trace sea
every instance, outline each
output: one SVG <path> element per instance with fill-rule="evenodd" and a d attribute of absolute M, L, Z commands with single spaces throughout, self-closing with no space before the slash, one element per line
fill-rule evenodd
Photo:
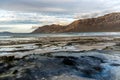
<path fill-rule="evenodd" d="M 109 37 L 107 36 L 114 37 L 120 37 L 120 32 L 85 32 L 83 33 L 57 33 L 45 34 L 41 33 L 37 34 L 27 33 L 0 33 L 0 40 L 10 40 L 19 39 L 17 40 L 21 39 L 19 40 L 24 39 L 34 38 L 43 37 L 72 37 L 83 36 L 87 36 L 85 37 L 89 36 L 87 37 L 93 36 L 94 37 L 98 36 L 102 36 L 106 37 L 104 36 Z"/>

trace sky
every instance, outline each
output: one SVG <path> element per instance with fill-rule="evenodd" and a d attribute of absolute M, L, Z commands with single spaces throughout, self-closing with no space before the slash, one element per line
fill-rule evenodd
<path fill-rule="evenodd" d="M 66 25 L 74 21 L 75 20 L 79 19 L 95 17 L 102 16 L 102 15 L 114 12 L 119 12 L 120 10 L 120 0 L 0 0 L 0 32 L 8 31 L 10 32 L 23 33 L 27 33 L 32 31 L 38 27 L 40 26 L 52 24 L 57 24 Z"/>

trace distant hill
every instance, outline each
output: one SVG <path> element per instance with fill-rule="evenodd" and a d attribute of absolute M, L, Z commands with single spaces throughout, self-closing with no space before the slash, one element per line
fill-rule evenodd
<path fill-rule="evenodd" d="M 82 19 L 75 21 L 68 25 L 64 26 L 52 24 L 53 25 L 47 25 L 40 27 L 32 32 L 33 33 L 57 33 L 72 32 L 120 32 L 120 13 L 112 13 L 110 14 L 109 14 L 96 18 Z"/>
<path fill-rule="evenodd" d="M 5 31 L 7 32 L 0 32 L 0 34 L 11 34 L 13 33 L 9 32 Z"/>

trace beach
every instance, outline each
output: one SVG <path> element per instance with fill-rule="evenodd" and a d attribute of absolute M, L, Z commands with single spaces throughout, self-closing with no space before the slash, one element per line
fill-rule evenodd
<path fill-rule="evenodd" d="M 50 36 L 46 37 L 36 37 L 12 39 L 0 40 L 0 80 L 118 80 L 120 79 L 119 75 L 120 69 L 120 37 L 110 36 L 71 36 L 65 37 L 67 36 L 60 37 L 62 36 L 48 37 Z"/>

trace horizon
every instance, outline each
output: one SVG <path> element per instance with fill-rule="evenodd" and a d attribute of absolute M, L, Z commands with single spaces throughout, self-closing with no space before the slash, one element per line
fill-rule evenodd
<path fill-rule="evenodd" d="M 5 1 L 0 1 L 0 32 L 5 32 L 22 33 L 28 33 L 32 31 L 39 26 L 47 25 L 52 24 L 58 24 L 65 25 L 70 23 L 74 21 L 74 20 L 87 18 L 91 18 L 101 16 L 105 14 L 116 12 L 119 12 L 120 10 L 120 0 L 109 1 L 109 0 L 89 0 L 80 0 L 82 1 L 74 0 L 75 1 L 71 0 L 60 1 L 58 0 L 30 0 L 32 1 L 26 0 L 3 0 Z M 90 5 L 91 4 L 93 5 Z"/>

